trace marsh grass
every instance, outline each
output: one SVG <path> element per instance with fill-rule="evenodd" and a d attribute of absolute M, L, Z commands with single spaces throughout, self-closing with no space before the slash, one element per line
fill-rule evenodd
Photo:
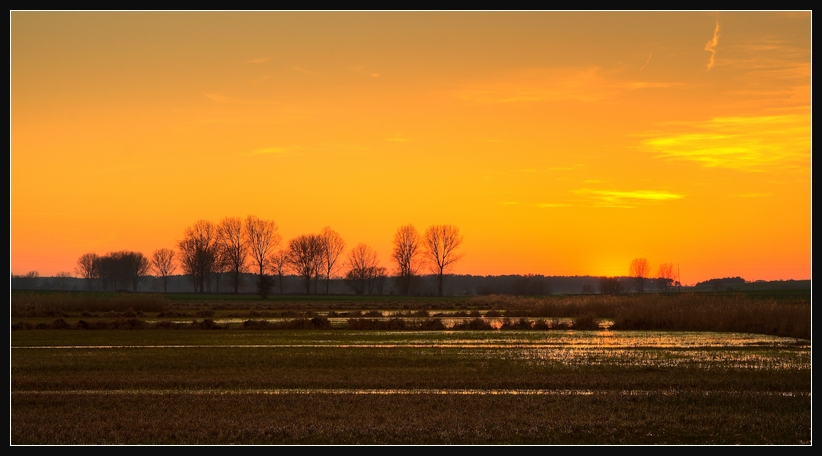
<path fill-rule="evenodd" d="M 614 319 L 613 330 L 667 330 L 745 332 L 809 339 L 811 335 L 811 309 L 810 296 L 806 294 L 788 294 L 777 298 L 773 296 L 741 293 L 714 294 L 710 293 L 687 293 L 680 294 L 583 295 L 558 297 L 545 297 L 481 296 L 472 299 L 472 304 L 502 310 L 505 317 L 575 317 L 575 322 L 591 324 L 591 319 Z"/>
<path fill-rule="evenodd" d="M 480 296 L 472 298 L 396 300 L 352 297 L 316 297 L 316 300 L 217 302 L 173 301 L 158 295 L 100 293 L 14 292 L 11 304 L 12 329 L 114 329 L 129 326 L 133 329 L 187 328 L 172 320 L 183 318 L 196 320 L 245 319 L 258 321 L 251 326 L 260 329 L 318 329 L 303 321 L 321 317 L 350 319 L 342 327 L 350 329 L 443 330 L 484 329 L 490 326 L 496 329 L 596 329 L 600 321 L 613 320 L 612 330 L 668 330 L 745 332 L 811 339 L 811 304 L 809 295 L 797 293 L 778 294 L 716 293 L 551 296 L 547 297 Z M 172 321 L 137 324 L 131 320 L 149 318 L 154 312 L 157 318 Z M 442 318 L 470 319 L 453 324 L 443 322 Z M 502 325 L 476 319 L 504 318 Z M 288 319 L 294 321 L 259 323 L 264 319 Z M 224 329 L 245 327 L 237 324 L 218 325 Z M 570 319 L 574 322 L 570 325 L 559 319 Z M 124 325 L 121 320 L 132 323 Z"/>

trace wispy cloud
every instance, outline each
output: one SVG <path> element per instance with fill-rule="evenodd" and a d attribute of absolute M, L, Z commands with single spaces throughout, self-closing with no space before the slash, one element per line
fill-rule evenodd
<path fill-rule="evenodd" d="M 750 171 L 760 171 L 793 168 L 805 168 L 810 166 L 810 147 L 811 123 L 809 114 L 791 114 L 784 115 L 736 117 L 720 117 L 701 122 L 688 122 L 668 125 L 670 132 L 659 132 L 650 134 L 651 138 L 642 141 L 642 147 L 659 157 L 674 160 L 694 162 L 706 167 L 716 167 Z"/>
<path fill-rule="evenodd" d="M 386 138 L 387 141 L 398 142 L 408 142 L 413 141 L 409 138 L 403 137 L 398 137 L 400 136 L 396 137 Z"/>
<path fill-rule="evenodd" d="M 728 49 L 728 54 L 723 59 L 723 64 L 733 68 L 738 72 L 736 88 L 726 93 L 743 96 L 748 102 L 766 101 L 783 105 L 806 105 L 811 96 L 811 47 L 797 47 L 776 39 L 765 37 L 755 41 L 738 44 Z"/>
<path fill-rule="evenodd" d="M 453 91 L 453 97 L 477 104 L 530 102 L 572 100 L 591 102 L 613 97 L 623 92 L 649 88 L 658 88 L 681 87 L 680 83 L 668 83 L 637 81 L 620 81 L 607 72 L 596 66 L 582 67 L 535 69 L 503 75 L 491 80 L 470 82 Z"/>
<path fill-rule="evenodd" d="M 710 58 L 707 64 L 706 71 L 710 70 L 714 66 L 715 62 L 716 49 L 718 44 L 720 25 L 718 21 L 717 21 L 712 39 L 705 44 L 705 50 L 711 52 Z"/>
<path fill-rule="evenodd" d="M 540 208 L 552 208 L 565 207 L 569 207 L 570 205 L 571 204 L 559 203 L 541 203 L 537 205 Z"/>
<path fill-rule="evenodd" d="M 381 76 L 380 73 L 375 72 L 366 70 L 364 67 L 360 66 L 358 67 L 352 67 L 348 70 L 358 73 L 374 78 L 378 78 Z"/>
<path fill-rule="evenodd" d="M 307 74 L 309 74 L 314 76 L 318 76 L 320 74 L 319 73 L 297 66 L 296 66 L 292 68 L 294 69 L 293 70 L 297 71 Z"/>
<path fill-rule="evenodd" d="M 254 63 L 256 64 L 263 63 L 267 62 L 271 60 L 271 57 L 259 57 L 261 58 L 249 59 L 251 60 L 246 60 L 245 63 Z"/>
<path fill-rule="evenodd" d="M 641 204 L 656 203 L 684 198 L 682 195 L 665 191 L 653 190 L 633 190 L 629 191 L 617 190 L 606 190 L 581 189 L 573 191 L 577 195 L 590 200 L 594 206 L 601 207 L 632 208 Z"/>

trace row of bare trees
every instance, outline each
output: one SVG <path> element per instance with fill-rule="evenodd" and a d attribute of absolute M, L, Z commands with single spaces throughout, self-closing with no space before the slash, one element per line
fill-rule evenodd
<path fill-rule="evenodd" d="M 125 276 L 120 273 L 102 273 L 111 258 L 132 258 L 133 254 L 140 258 L 139 268 L 131 270 L 134 290 L 139 276 L 147 274 L 150 268 L 154 275 L 163 280 L 164 291 L 168 291 L 168 279 L 180 265 L 183 273 L 189 277 L 196 292 L 211 292 L 213 282 L 218 293 L 221 275 L 227 274 L 235 292 L 239 291 L 242 274 L 248 272 L 255 273 L 258 291 L 264 298 L 274 283 L 274 278 L 278 276 L 281 294 L 284 274 L 291 272 L 301 278 L 307 294 L 317 293 L 320 281 L 324 278 L 326 294 L 330 292 L 330 280 L 342 273 L 346 283 L 358 294 L 381 292 L 388 277 L 388 269 L 379 265 L 377 251 L 361 242 L 348 252 L 347 261 L 343 261 L 346 243 L 342 236 L 330 227 L 323 228 L 319 234 L 304 234 L 290 240 L 284 248 L 280 248 L 281 238 L 275 221 L 261 219 L 252 215 L 245 218 L 227 217 L 216 223 L 206 220 L 199 220 L 184 230 L 182 239 L 177 242 L 176 250 L 162 248 L 155 251 L 149 260 L 135 252 L 116 252 L 100 258 L 95 254 L 85 254 L 78 260 L 77 273 L 89 280 L 89 290 L 93 279 L 102 279 L 106 284 L 113 283 L 115 288 L 121 287 Z M 395 234 L 392 257 L 396 265 L 396 276 L 400 294 L 414 293 L 422 269 L 427 269 L 438 277 L 438 294 L 443 295 L 443 278 L 454 263 L 463 257 L 457 251 L 463 240 L 458 228 L 451 225 L 433 225 L 421 234 L 410 224 L 399 228 Z"/>
<path fill-rule="evenodd" d="M 636 281 L 638 293 L 643 293 L 645 280 L 650 278 L 652 268 L 649 262 L 646 258 L 636 258 L 629 264 L 629 276 Z M 656 278 L 663 284 L 666 292 L 669 291 L 671 286 L 678 282 L 678 273 L 675 269 L 673 263 L 663 263 L 659 265 Z"/>
<path fill-rule="evenodd" d="M 226 217 L 216 224 L 207 220 L 199 220 L 184 230 L 183 238 L 177 242 L 179 254 L 179 263 L 184 273 L 190 277 L 196 292 L 210 292 L 212 280 L 216 283 L 216 291 L 219 292 L 220 277 L 224 274 L 229 273 L 235 294 L 239 289 L 241 273 L 252 270 L 258 277 L 258 290 L 265 297 L 270 286 L 270 281 L 267 274 L 272 264 L 272 256 L 281 239 L 277 224 L 272 220 L 264 220 L 254 216 L 249 216 L 244 220 L 238 217 Z M 162 249 L 154 253 L 164 258 L 174 258 L 173 253 L 169 255 L 167 249 Z M 155 270 L 160 276 L 166 277 L 157 264 Z"/>
<path fill-rule="evenodd" d="M 415 285 L 415 280 L 423 268 L 427 266 L 430 271 L 437 275 L 438 283 L 438 295 L 443 296 L 443 280 L 445 274 L 455 262 L 459 261 L 463 256 L 456 251 L 464 240 L 458 228 L 452 225 L 434 225 L 429 227 L 422 236 L 412 224 L 399 227 L 394 237 L 394 248 L 392 256 L 397 265 L 397 276 L 401 294 L 411 294 Z"/>
<path fill-rule="evenodd" d="M 208 271 L 211 267 L 212 274 L 230 271 L 233 277 L 234 291 L 238 291 L 240 273 L 246 270 L 246 255 L 251 257 L 251 265 L 258 278 L 258 291 L 264 298 L 272 285 L 272 275 L 278 276 L 282 293 L 283 275 L 289 270 L 302 279 L 306 294 L 317 293 L 320 279 L 324 277 L 326 294 L 330 291 L 330 280 L 338 274 L 344 265 L 340 259 L 347 245 L 341 235 L 328 226 L 318 234 L 304 234 L 290 240 L 285 248 L 279 249 L 281 239 L 274 221 L 248 216 L 244 223 L 238 218 L 225 218 L 217 226 L 202 220 L 185 230 L 184 237 L 178 244 L 181 254 L 181 263 L 186 274 L 191 276 L 197 291 L 210 291 Z M 455 252 L 464 240 L 457 227 L 450 225 L 436 225 L 429 227 L 423 236 L 411 224 L 398 228 L 395 235 L 393 257 L 397 265 L 397 274 L 400 292 L 407 295 L 414 291 L 415 280 L 423 267 L 427 266 L 438 276 L 438 293 L 443 295 L 443 278 L 451 266 L 463 256 Z M 382 288 L 387 276 L 387 269 L 378 265 L 377 252 L 361 242 L 348 253 L 346 283 L 358 294 L 376 292 Z"/>

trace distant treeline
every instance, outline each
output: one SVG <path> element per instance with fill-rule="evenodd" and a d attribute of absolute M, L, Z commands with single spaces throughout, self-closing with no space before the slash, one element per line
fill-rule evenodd
<path fill-rule="evenodd" d="M 484 276 L 470 275 L 449 275 L 444 283 L 443 294 L 449 296 L 473 296 L 496 295 L 535 296 L 565 294 L 613 294 L 636 293 L 636 280 L 630 277 L 512 275 Z M 692 287 L 667 287 L 663 280 L 647 279 L 643 292 L 649 293 L 701 291 L 708 292 L 785 290 L 796 289 L 811 289 L 811 280 L 762 281 L 748 282 L 738 277 L 707 280 Z M 158 293 L 166 290 L 170 293 L 193 293 L 191 278 L 185 275 L 173 275 L 166 278 L 165 285 L 162 278 L 147 275 L 122 283 L 122 288 L 114 289 L 114 280 L 101 289 Z M 65 274 L 52 277 L 41 277 L 36 272 L 23 275 L 11 275 L 11 289 L 84 291 L 89 288 L 86 280 Z M 401 295 L 400 290 L 405 284 L 397 277 L 384 277 L 365 289 L 363 295 Z M 282 290 L 279 281 L 273 289 L 274 294 L 305 294 L 304 278 L 296 275 L 285 275 L 282 279 Z M 413 295 L 424 296 L 438 295 L 438 279 L 436 275 L 423 275 L 414 278 L 417 282 Z M 257 275 L 249 273 L 240 273 L 238 293 L 251 294 L 258 292 Z M 328 294 L 356 294 L 350 282 L 343 278 L 329 280 Z M 233 279 L 224 275 L 213 283 L 211 291 L 215 293 L 232 293 L 234 289 Z"/>

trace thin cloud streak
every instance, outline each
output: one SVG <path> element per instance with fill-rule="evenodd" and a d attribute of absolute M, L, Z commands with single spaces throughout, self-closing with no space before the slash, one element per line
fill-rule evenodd
<path fill-rule="evenodd" d="M 573 192 L 582 197 L 587 198 L 593 202 L 595 207 L 633 208 L 643 203 L 655 203 L 683 198 L 683 195 L 673 193 L 665 191 L 649 190 L 635 190 L 629 191 L 580 189 Z"/>
<path fill-rule="evenodd" d="M 246 60 L 245 63 L 254 63 L 256 64 L 263 63 L 267 62 L 271 60 L 271 57 L 262 57 L 260 58 L 253 59 L 249 60 Z"/>
<path fill-rule="evenodd" d="M 715 62 L 716 49 L 718 44 L 720 25 L 718 21 L 717 21 L 712 39 L 706 43 L 705 50 L 711 52 L 710 58 L 705 71 L 708 71 L 714 66 Z"/>
<path fill-rule="evenodd" d="M 594 102 L 615 97 L 623 93 L 646 88 L 673 88 L 684 87 L 681 83 L 648 82 L 642 81 L 619 81 L 614 79 L 599 66 L 588 66 L 586 67 L 547 68 L 527 70 L 504 76 L 498 79 L 468 83 L 453 92 L 454 97 L 471 103 L 487 104 L 534 102 L 573 100 L 585 102 Z"/>
<path fill-rule="evenodd" d="M 695 162 L 705 167 L 713 167 L 749 171 L 757 171 L 803 168 L 810 165 L 810 143 L 811 129 L 809 116 L 801 114 L 784 114 L 784 115 L 737 117 L 720 117 L 702 122 L 683 123 L 680 132 L 662 133 L 655 134 L 653 138 L 644 140 L 641 145 L 648 151 L 664 159 Z"/>

